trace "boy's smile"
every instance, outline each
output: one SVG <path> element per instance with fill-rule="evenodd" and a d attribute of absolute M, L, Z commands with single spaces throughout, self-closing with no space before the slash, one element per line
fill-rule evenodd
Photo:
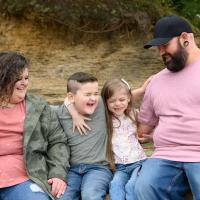
<path fill-rule="evenodd" d="M 98 86 L 98 82 L 90 82 L 86 83 L 80 84 L 80 88 L 77 90 L 76 94 L 73 95 L 74 103 L 75 107 L 80 114 L 84 115 L 88 115 L 93 114 L 98 104 L 99 100 Z"/>

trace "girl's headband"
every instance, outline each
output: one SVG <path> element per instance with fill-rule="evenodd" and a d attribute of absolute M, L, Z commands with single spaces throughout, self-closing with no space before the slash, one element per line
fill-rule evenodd
<path fill-rule="evenodd" d="M 123 80 L 125 79 L 119 79 L 129 88 L 127 89 L 131 90 L 131 88 L 127 81 Z"/>

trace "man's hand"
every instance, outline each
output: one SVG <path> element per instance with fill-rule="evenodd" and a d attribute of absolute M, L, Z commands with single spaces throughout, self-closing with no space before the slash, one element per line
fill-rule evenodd
<path fill-rule="evenodd" d="M 58 178 L 50 178 L 52 179 L 48 179 L 48 183 L 51 185 L 52 185 L 51 191 L 52 195 L 58 198 L 60 198 L 64 193 L 66 189 L 67 185 L 64 181 Z"/>
<path fill-rule="evenodd" d="M 138 137 L 138 141 L 143 144 L 144 143 L 152 142 L 153 140 L 153 133 L 149 134 L 151 135 L 147 134 L 143 134 L 142 137 Z"/>
<path fill-rule="evenodd" d="M 137 137 L 140 143 L 146 143 L 152 141 L 153 141 L 153 137 L 154 129 L 155 127 L 140 123 L 139 122 L 137 129 Z"/>

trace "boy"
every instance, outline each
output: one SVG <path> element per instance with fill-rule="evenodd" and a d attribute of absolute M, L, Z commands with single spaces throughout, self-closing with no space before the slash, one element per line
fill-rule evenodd
<path fill-rule="evenodd" d="M 72 106 L 74 111 L 91 119 L 88 124 L 91 129 L 88 134 L 83 136 L 79 134 L 78 130 L 73 131 L 73 123 L 71 115 L 67 109 L 68 105 L 63 104 L 58 110 L 58 115 L 61 124 L 67 136 L 67 142 L 70 149 L 70 162 L 71 166 L 68 175 L 68 187 L 65 196 L 67 200 L 80 200 L 80 196 L 82 200 L 103 200 L 108 190 L 109 184 L 112 179 L 112 173 L 109 168 L 106 157 L 107 137 L 107 129 L 104 105 L 98 94 L 98 79 L 88 73 L 78 72 L 69 77 L 67 85 L 67 97 L 69 101 L 73 103 L 73 106 L 70 105 L 70 110 Z"/>

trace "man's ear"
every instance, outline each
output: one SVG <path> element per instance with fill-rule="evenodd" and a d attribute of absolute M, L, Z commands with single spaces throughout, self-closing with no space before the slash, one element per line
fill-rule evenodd
<path fill-rule="evenodd" d="M 66 95 L 66 97 L 67 97 L 69 102 L 72 103 L 74 103 L 74 94 L 72 92 L 68 92 Z"/>
<path fill-rule="evenodd" d="M 185 39 L 183 40 L 188 40 L 189 38 L 189 34 L 185 32 L 182 32 L 181 34 L 181 38 Z"/>

